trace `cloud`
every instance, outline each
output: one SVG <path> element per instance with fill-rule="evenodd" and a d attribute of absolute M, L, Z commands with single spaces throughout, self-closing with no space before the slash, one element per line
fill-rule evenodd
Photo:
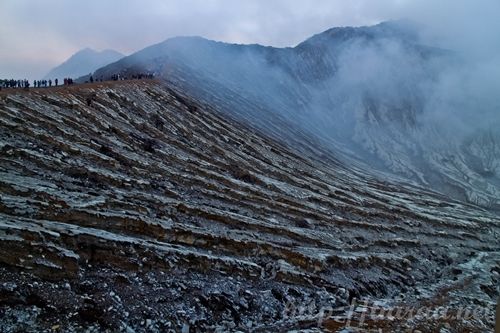
<path fill-rule="evenodd" d="M 426 42 L 435 43 L 441 46 L 460 51 L 467 56 L 474 57 L 480 60 L 487 58 L 497 57 L 500 52 L 500 36 L 497 31 L 500 31 L 500 1 L 494 0 L 477 0 L 473 1 L 463 0 L 442 0 L 438 1 L 428 0 L 422 0 L 417 2 L 410 2 L 406 8 L 405 15 L 410 18 L 421 23 L 425 27 L 424 36 Z"/>

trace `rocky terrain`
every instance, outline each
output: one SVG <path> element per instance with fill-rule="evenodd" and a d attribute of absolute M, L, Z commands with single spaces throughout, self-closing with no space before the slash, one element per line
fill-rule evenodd
<path fill-rule="evenodd" d="M 275 116 L 284 121 L 318 139 L 322 145 L 336 152 L 336 156 L 347 164 L 361 164 L 363 168 L 389 173 L 431 188 L 459 200 L 470 202 L 500 212 L 500 121 L 497 116 L 499 106 L 497 94 L 480 76 L 480 68 L 472 67 L 454 52 L 423 44 L 418 37 L 418 28 L 406 21 L 383 22 L 377 26 L 333 28 L 310 38 L 292 48 L 278 48 L 255 45 L 237 45 L 212 41 L 197 37 L 174 38 L 149 47 L 98 70 L 95 77 L 108 77 L 119 72 L 123 76 L 129 76 L 138 71 L 155 73 L 157 77 L 228 114 L 265 131 L 267 135 L 277 136 Z M 296 140 L 295 131 L 279 132 L 281 140 Z M 490 71 L 486 71 L 485 77 L 491 76 Z"/>
<path fill-rule="evenodd" d="M 127 81 L 27 91 L 1 91 L 0 103 L 0 332 L 210 332 L 283 332 L 292 331 L 315 332 L 387 332 L 419 330 L 425 332 L 491 332 L 500 276 L 500 218 L 486 209 L 457 201 L 418 186 L 391 180 L 379 180 L 361 169 L 341 164 L 334 152 L 319 145 L 317 139 L 293 128 L 277 115 L 266 131 L 216 110 L 175 87 L 152 81 Z M 428 315 L 393 317 L 362 317 L 373 308 L 396 309 L 400 307 L 428 308 Z M 478 311 L 480 315 L 465 317 L 458 312 L 464 308 Z M 288 130 L 294 130 L 295 141 L 279 140 Z M 447 308 L 452 317 L 429 316 Z"/>

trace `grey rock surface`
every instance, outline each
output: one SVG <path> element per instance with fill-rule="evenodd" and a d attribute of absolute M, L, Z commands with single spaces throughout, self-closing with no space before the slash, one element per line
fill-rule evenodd
<path fill-rule="evenodd" d="M 389 308 L 400 306 L 425 306 L 437 311 L 441 307 L 457 308 L 473 304 L 486 314 L 477 320 L 383 319 L 363 322 L 362 332 L 382 328 L 400 332 L 410 327 L 425 331 L 445 329 L 455 332 L 491 330 L 495 303 L 498 296 L 500 264 L 499 217 L 482 208 L 451 199 L 416 185 L 378 179 L 360 169 L 342 164 L 331 151 L 321 149 L 306 133 L 293 145 L 286 144 L 262 130 L 226 116 L 174 87 L 151 81 L 127 81 L 29 91 L 1 91 L 0 102 L 0 331 L 129 332 L 196 332 L 340 331 L 350 315 L 355 323 L 359 312 L 349 315 L 349 306 L 354 298 Z M 319 311 L 328 307 L 337 309 L 318 323 Z"/>

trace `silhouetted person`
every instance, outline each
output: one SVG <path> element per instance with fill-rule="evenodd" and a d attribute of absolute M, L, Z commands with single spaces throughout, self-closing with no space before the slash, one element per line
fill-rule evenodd
<path fill-rule="evenodd" d="M 58 80 L 56 77 L 55 82 L 55 86 L 58 86 Z"/>
<path fill-rule="evenodd" d="M 90 79 L 90 83 L 93 83 L 94 81 L 93 77 L 91 74 L 89 81 Z"/>

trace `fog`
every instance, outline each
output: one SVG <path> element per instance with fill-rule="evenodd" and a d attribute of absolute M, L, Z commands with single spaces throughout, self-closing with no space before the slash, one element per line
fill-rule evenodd
<path fill-rule="evenodd" d="M 500 85 L 500 30 L 500 2 L 487 0 L 471 1 L 454 1 L 424 2 L 414 8 L 412 16 L 422 24 L 420 36 L 422 43 L 448 49 L 454 52 L 458 61 L 452 66 L 440 64 L 439 78 L 429 86 L 426 105 L 426 117 L 431 121 L 441 124 L 453 123 L 454 127 L 459 130 L 456 134 L 470 133 L 479 128 L 489 127 L 493 128 L 500 134 L 499 126 L 500 118 L 500 96 L 498 92 Z"/>
<path fill-rule="evenodd" d="M 476 51 L 472 57 L 458 49 L 429 49 L 431 57 L 423 59 L 419 51 L 406 47 L 401 43 L 383 39 L 373 43 L 353 43 L 343 50 L 339 58 L 338 71 L 333 83 L 329 84 L 337 93 L 353 96 L 361 94 L 368 94 L 397 109 L 410 105 L 421 110 L 414 110 L 420 113 L 417 119 L 420 123 L 425 122 L 433 123 L 459 130 L 456 134 L 469 134 L 476 129 L 494 125 L 500 118 L 500 96 L 498 92 L 500 85 L 500 62 L 498 58 L 484 54 L 479 62 Z M 353 112 L 353 105 L 344 106 L 345 112 Z"/>

